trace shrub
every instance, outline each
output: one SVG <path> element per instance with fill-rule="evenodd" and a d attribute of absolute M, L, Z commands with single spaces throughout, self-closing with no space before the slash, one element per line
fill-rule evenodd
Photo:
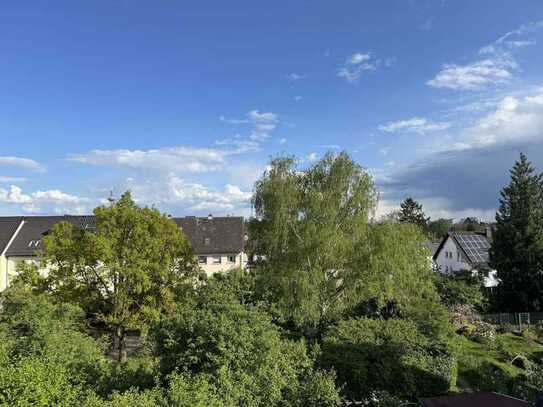
<path fill-rule="evenodd" d="M 323 337 L 321 364 L 327 368 L 335 368 L 340 384 L 344 384 L 347 397 L 360 400 L 373 391 L 385 391 L 393 396 L 403 398 L 412 398 L 425 395 L 435 395 L 447 392 L 455 379 L 455 360 L 448 346 L 442 343 L 437 343 L 420 333 L 415 322 L 395 319 L 383 320 L 375 320 L 364 318 L 359 318 L 341 322 Z"/>
<path fill-rule="evenodd" d="M 83 319 L 84 315 L 80 308 L 67 304 L 54 304 L 46 294 L 35 294 L 23 289 L 9 290 L 3 296 L 3 308 L 0 314 L 0 338 L 6 345 L 5 351 L 8 358 L 14 363 L 22 358 L 34 358 L 45 365 L 50 365 L 52 369 L 58 368 L 64 371 L 72 384 L 88 386 L 96 390 L 101 390 L 106 376 L 109 372 L 109 362 L 103 354 L 105 344 L 92 338 L 84 332 Z"/>
<path fill-rule="evenodd" d="M 334 386 L 333 376 L 322 372 L 318 376 L 313 367 L 314 361 L 309 357 L 305 344 L 300 341 L 292 341 L 281 338 L 278 328 L 272 324 L 268 315 L 253 308 L 249 308 L 236 303 L 222 304 L 208 304 L 206 308 L 181 310 L 163 321 L 152 332 L 156 353 L 160 360 L 160 371 L 164 379 L 173 372 L 187 374 L 174 383 L 184 389 L 191 389 L 195 380 L 200 381 L 205 380 L 205 387 L 209 389 L 207 395 L 212 401 L 216 390 L 225 405 L 275 406 L 305 405 L 309 402 L 306 398 L 310 393 L 313 400 L 324 400 L 320 405 L 333 405 L 338 399 L 337 391 L 329 392 Z"/>

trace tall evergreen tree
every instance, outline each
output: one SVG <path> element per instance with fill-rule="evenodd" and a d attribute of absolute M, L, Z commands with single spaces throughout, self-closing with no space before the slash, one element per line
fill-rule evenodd
<path fill-rule="evenodd" d="M 400 222 L 404 223 L 408 223 L 415 224 L 422 227 L 422 228 L 426 228 L 429 220 L 430 219 L 425 216 L 422 205 L 411 197 L 407 197 L 401 204 L 401 208 L 399 218 Z"/>
<path fill-rule="evenodd" d="M 543 175 L 535 173 L 535 169 L 525 155 L 521 154 L 519 159 L 512 168 L 510 184 L 502 190 L 499 207 L 496 217 L 497 225 L 490 254 L 491 266 L 497 270 L 501 283 L 499 288 L 498 301 L 503 311 L 543 311 Z"/>

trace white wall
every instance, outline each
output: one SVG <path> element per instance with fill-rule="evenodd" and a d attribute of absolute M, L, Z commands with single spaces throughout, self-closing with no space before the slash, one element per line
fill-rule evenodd
<path fill-rule="evenodd" d="M 204 271 L 207 276 L 211 276 L 213 274 L 227 271 L 232 269 L 239 268 L 245 269 L 247 264 L 247 257 L 245 253 L 242 252 L 237 254 L 231 253 L 233 254 L 200 255 L 196 257 L 202 256 L 206 258 L 206 264 L 198 263 L 199 267 Z M 214 257 L 220 258 L 221 262 L 218 264 L 214 264 Z M 236 257 L 234 262 L 229 261 L 229 257 Z"/>
<path fill-rule="evenodd" d="M 440 251 L 435 261 L 436 265 L 439 267 L 439 271 L 444 274 L 451 274 L 451 273 L 463 270 L 470 270 L 472 269 L 471 265 L 464 260 L 462 256 L 459 257 L 460 251 L 457 247 L 449 235 L 444 245 Z"/>

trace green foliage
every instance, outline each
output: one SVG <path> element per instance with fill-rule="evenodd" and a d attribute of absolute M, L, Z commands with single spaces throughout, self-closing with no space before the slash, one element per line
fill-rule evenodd
<path fill-rule="evenodd" d="M 417 321 L 419 327 L 429 334 L 437 335 L 448 331 L 448 316 L 446 311 L 441 305 L 434 283 L 434 276 L 429 263 L 425 246 L 425 237 L 416 225 L 385 222 L 372 226 L 367 239 L 357 247 L 355 260 L 357 272 L 355 280 L 347 282 L 356 288 L 356 295 L 350 298 L 357 301 L 356 305 L 374 299 L 380 308 L 392 303 L 396 308 L 397 315 Z"/>
<path fill-rule="evenodd" d="M 424 230 L 426 230 L 428 223 L 430 219 L 425 216 L 422 205 L 411 197 L 407 197 L 400 205 L 399 221 L 403 223 L 408 223 L 416 225 L 420 227 Z"/>
<path fill-rule="evenodd" d="M 427 227 L 428 231 L 433 238 L 437 239 L 441 239 L 448 232 L 453 229 L 453 219 L 448 219 L 440 218 L 429 222 Z"/>
<path fill-rule="evenodd" d="M 193 269 L 193 255 L 188 241 L 175 223 L 154 209 L 137 207 L 129 193 L 125 193 L 114 205 L 98 207 L 94 211 L 97 231 L 81 230 L 66 222 L 55 225 L 44 241 L 43 262 L 51 267 L 47 278 L 48 290 L 62 300 L 80 304 L 87 312 L 96 312 L 95 317 L 107 325 L 118 339 L 119 347 L 119 360 L 125 360 L 124 338 L 127 330 L 145 330 L 148 325 L 159 318 L 161 312 L 174 307 L 174 293 L 181 285 L 191 282 L 189 278 Z"/>
<path fill-rule="evenodd" d="M 500 311 L 522 312 L 543 310 L 543 277 L 541 273 L 543 261 L 543 175 L 535 175 L 535 170 L 525 155 L 521 154 L 520 159 L 515 164 L 511 172 L 511 179 L 509 185 L 502 190 L 499 208 L 496 217 L 497 225 L 490 254 L 491 266 L 497 270 L 501 283 L 498 289 Z"/>
<path fill-rule="evenodd" d="M 444 305 L 450 309 L 460 306 L 468 306 L 472 308 L 480 310 L 484 308 L 485 304 L 485 298 L 483 294 L 481 284 L 477 280 L 470 278 L 464 278 L 456 276 L 449 276 L 438 274 L 436 276 L 436 286 L 442 302 Z"/>
<path fill-rule="evenodd" d="M 156 344 L 156 352 L 160 358 L 162 376 L 166 377 L 173 372 L 180 372 L 184 374 L 175 386 L 180 387 L 194 396 L 214 402 L 218 394 L 223 405 L 271 406 L 276 405 L 307 405 L 308 400 L 321 400 L 321 405 L 334 405 L 338 398 L 331 376 L 313 371 L 313 362 L 308 355 L 304 343 L 282 339 L 279 331 L 271 322 L 269 316 L 255 309 L 251 309 L 235 303 L 210 303 L 204 308 L 182 311 L 162 321 L 152 334 Z M 203 394 L 194 394 L 195 388 L 204 387 Z M 205 386 L 194 385 L 195 380 L 201 384 L 204 380 Z"/>
<path fill-rule="evenodd" d="M 103 355 L 104 346 L 83 332 L 83 312 L 77 306 L 66 304 L 53 304 L 46 294 L 35 295 L 26 290 L 16 289 L 7 291 L 3 296 L 3 309 L 0 315 L 0 334 L 10 361 L 34 357 L 44 363 L 53 366 L 60 366 L 69 378 L 71 383 L 86 385 L 99 389 L 109 368 L 109 363 Z"/>
<path fill-rule="evenodd" d="M 340 383 L 345 385 L 345 391 L 348 397 L 357 400 L 364 398 L 373 391 L 384 391 L 399 398 L 414 398 L 418 396 L 443 394 L 448 391 L 455 381 L 455 360 L 446 344 L 435 342 L 421 333 L 413 321 L 394 319 L 386 320 L 359 318 L 341 322 L 324 336 L 322 346 L 322 363 L 325 367 L 335 369 Z"/>
<path fill-rule="evenodd" d="M 279 315 L 299 327 L 306 333 L 312 335 L 340 314 L 344 306 L 342 300 L 350 296 L 350 282 L 356 272 L 352 263 L 357 245 L 367 234 L 368 218 L 375 204 L 375 193 L 371 176 L 361 167 L 354 163 L 345 152 L 337 155 L 329 154 L 305 171 L 299 171 L 293 158 L 286 157 L 272 160 L 270 168 L 256 184 L 253 203 L 258 220 L 251 223 L 251 246 L 256 254 L 265 256 L 266 261 L 259 265 L 257 272 L 257 290 L 262 298 L 273 304 Z"/>
<path fill-rule="evenodd" d="M 345 385 L 345 391 L 348 397 L 358 400 L 365 397 L 373 391 L 385 391 L 394 396 L 408 398 L 425 395 L 434 395 L 447 392 L 455 380 L 454 373 L 455 361 L 446 345 L 434 342 L 419 331 L 416 325 L 410 321 L 395 319 L 384 320 L 359 318 L 342 321 L 323 337 L 322 350 L 322 362 L 325 367 L 335 369 L 340 383 Z"/>

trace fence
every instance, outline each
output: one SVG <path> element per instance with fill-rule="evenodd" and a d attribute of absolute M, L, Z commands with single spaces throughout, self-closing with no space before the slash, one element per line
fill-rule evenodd
<path fill-rule="evenodd" d="M 508 325 L 518 326 L 521 330 L 523 326 L 537 324 L 538 322 L 543 321 L 543 312 L 533 312 L 531 313 L 509 313 L 489 314 L 483 315 L 483 319 L 488 322 L 495 324 L 501 325 L 510 324 Z"/>

